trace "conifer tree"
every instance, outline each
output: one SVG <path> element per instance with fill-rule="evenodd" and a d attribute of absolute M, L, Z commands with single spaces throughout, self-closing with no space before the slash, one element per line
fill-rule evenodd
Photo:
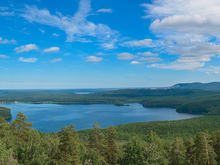
<path fill-rule="evenodd" d="M 102 162 L 105 162 L 104 158 L 105 154 L 105 150 L 106 148 L 104 140 L 104 136 L 101 131 L 100 125 L 97 123 L 99 122 L 95 122 L 95 124 L 93 124 L 93 128 L 91 136 L 88 143 L 89 143 L 88 148 L 86 150 L 85 156 L 83 157 L 87 158 L 83 161 L 89 161 L 94 164 L 98 164 L 97 165 L 102 164 Z"/>
<path fill-rule="evenodd" d="M 101 132 L 101 129 L 99 124 L 97 123 L 99 122 L 95 122 L 95 124 L 93 124 L 93 128 L 92 132 L 93 130 L 89 143 L 90 143 L 90 147 L 92 148 L 99 153 L 102 154 L 104 151 L 105 146 L 104 145 L 104 136 Z"/>
<path fill-rule="evenodd" d="M 185 165 L 186 155 L 186 149 L 183 142 L 182 138 L 177 137 L 172 144 L 171 152 L 170 156 L 171 162 L 172 165 Z"/>
<path fill-rule="evenodd" d="M 215 153 L 213 148 L 211 144 L 212 144 L 212 142 L 208 133 L 209 132 L 202 132 L 198 133 L 195 140 L 195 144 L 196 150 L 195 149 L 196 155 L 196 164 L 203 164 L 212 165 L 216 165 L 217 163 L 215 159 L 216 157 L 216 153 Z"/>
<path fill-rule="evenodd" d="M 164 165 L 168 163 L 167 155 L 165 150 L 164 143 L 158 136 L 157 134 L 152 131 L 147 135 L 145 140 L 146 142 L 146 144 L 144 150 L 145 154 L 144 152 L 145 159 L 148 165 L 149 164 L 157 164 Z"/>
<path fill-rule="evenodd" d="M 80 141 L 75 129 L 73 128 L 76 127 L 72 124 L 68 127 L 62 127 L 61 131 L 58 132 L 58 135 L 60 139 L 59 150 L 58 157 L 59 161 L 61 164 L 70 165 L 77 165 L 81 164 L 80 162 L 79 153 L 79 149 Z"/>
<path fill-rule="evenodd" d="M 185 165 L 195 165 L 195 148 L 194 139 L 190 137 L 191 138 L 188 138 L 184 139 L 184 144 L 186 148 L 186 156 L 187 158 L 185 163 L 187 164 Z"/>
<path fill-rule="evenodd" d="M 144 150 L 145 142 L 140 139 L 137 137 L 133 137 L 130 141 L 123 146 L 124 150 L 124 156 L 121 162 L 122 165 L 134 165 L 134 164 L 138 165 L 142 165 L 146 164 L 146 161 L 144 157 Z"/>
<path fill-rule="evenodd" d="M 213 142 L 213 145 L 214 151 L 217 155 L 217 158 L 216 159 L 218 163 L 218 165 L 220 165 L 220 130 L 216 130 L 218 131 L 213 132 L 211 138 Z"/>
<path fill-rule="evenodd" d="M 107 146 L 107 162 L 111 165 L 115 165 L 117 160 L 118 149 L 116 141 L 117 139 L 117 133 L 114 127 L 115 126 L 110 125 L 112 126 L 107 127 L 107 136 L 106 140 Z"/>
<path fill-rule="evenodd" d="M 13 149 L 11 148 L 7 150 L 5 145 L 1 140 L 0 142 L 0 164 L 3 165 L 17 165 L 18 163 L 18 162 L 14 155 Z"/>
<path fill-rule="evenodd" d="M 20 110 L 16 116 L 16 119 L 11 122 L 11 124 L 12 128 L 13 128 L 19 132 L 17 132 L 18 136 L 18 141 L 20 141 L 20 138 L 26 139 L 26 137 L 25 133 L 30 130 L 33 124 L 34 123 L 29 123 L 27 122 L 28 120 L 26 116 L 25 116 Z"/>

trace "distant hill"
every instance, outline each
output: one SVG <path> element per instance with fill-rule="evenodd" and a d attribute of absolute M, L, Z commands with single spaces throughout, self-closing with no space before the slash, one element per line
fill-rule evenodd
<path fill-rule="evenodd" d="M 220 82 L 216 82 L 204 83 L 194 82 L 196 83 L 182 83 L 176 84 L 168 88 L 171 89 L 198 89 L 203 90 L 216 91 L 220 91 Z"/>

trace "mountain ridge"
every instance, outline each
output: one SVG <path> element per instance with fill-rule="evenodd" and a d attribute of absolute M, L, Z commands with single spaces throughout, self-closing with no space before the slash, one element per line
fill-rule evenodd
<path fill-rule="evenodd" d="M 205 90 L 216 91 L 220 91 L 220 82 L 214 82 L 204 83 L 198 82 L 195 82 L 191 83 L 179 83 L 172 86 L 167 89 L 194 89 Z"/>

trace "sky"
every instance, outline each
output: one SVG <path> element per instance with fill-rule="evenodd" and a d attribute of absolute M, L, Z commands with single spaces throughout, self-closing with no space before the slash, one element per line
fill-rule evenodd
<path fill-rule="evenodd" d="M 36 0 L 0 0 L 0 89 L 59 89 L 82 88 L 114 88 L 147 87 L 164 87 L 171 86 L 177 83 L 204 82 L 203 83 L 220 81 L 220 1 L 211 0 L 110 0 Z"/>

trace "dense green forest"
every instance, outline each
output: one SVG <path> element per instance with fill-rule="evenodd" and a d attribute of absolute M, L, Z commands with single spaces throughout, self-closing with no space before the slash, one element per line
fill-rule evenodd
<path fill-rule="evenodd" d="M 45 103 L 68 104 L 109 104 L 122 105 L 126 103 L 139 103 L 146 107 L 164 107 L 177 108 L 178 112 L 192 113 L 203 114 L 220 114 L 219 110 L 220 104 L 220 91 L 207 91 L 195 89 L 183 89 L 185 90 L 173 89 L 123 89 L 117 90 L 108 91 L 97 93 L 84 95 L 80 94 L 68 93 L 51 93 L 43 92 L 21 91 L 0 91 L 0 101 L 6 103 L 20 102 L 27 103 Z M 204 105 L 208 107 L 204 111 Z M 196 108 L 190 108 L 194 106 Z M 207 103 L 210 105 L 206 105 Z"/>
<path fill-rule="evenodd" d="M 5 165 L 38 165 L 42 164 L 49 165 L 135 165 L 162 164 L 165 165 L 187 165 L 191 164 L 200 165 L 206 164 L 215 165 L 220 164 L 220 130 L 210 131 L 200 129 L 206 124 L 199 126 L 203 122 L 208 123 L 213 120 L 217 120 L 220 122 L 220 116 L 208 116 L 201 118 L 203 121 L 191 119 L 192 121 L 187 120 L 185 122 L 174 121 L 177 123 L 169 123 L 170 127 L 168 127 L 166 122 L 142 123 L 136 123 L 140 126 L 131 124 L 125 125 L 121 125 L 116 127 L 110 126 L 102 130 L 96 121 L 91 129 L 87 139 L 83 138 L 82 133 L 76 131 L 73 124 L 61 128 L 61 130 L 56 133 L 42 133 L 36 130 L 32 129 L 32 123 L 28 123 L 26 116 L 20 111 L 11 123 L 7 123 L 1 116 L 0 121 L 0 164 Z M 133 135 L 125 140 L 120 139 L 119 137 L 126 133 L 137 132 Z M 184 131 L 187 129 L 194 130 L 192 135 Z M 175 131 L 178 128 L 183 133 L 174 135 Z M 189 122 L 190 128 L 185 129 L 183 125 Z M 167 137 L 161 135 L 166 133 L 168 131 Z M 213 127 L 217 130 L 217 125 Z M 201 122 L 195 125 L 193 125 L 197 122 Z M 213 122 L 209 124 L 214 124 Z M 172 138 L 167 138 L 169 136 Z"/>

